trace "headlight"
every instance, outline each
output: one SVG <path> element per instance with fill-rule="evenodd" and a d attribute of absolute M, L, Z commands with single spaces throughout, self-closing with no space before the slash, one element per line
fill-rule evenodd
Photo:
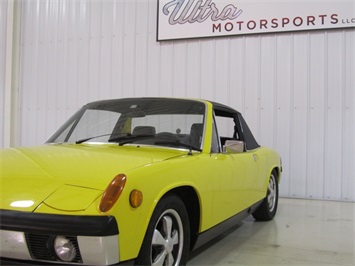
<path fill-rule="evenodd" d="M 63 236 L 57 236 L 54 241 L 54 250 L 59 259 L 66 262 L 70 262 L 73 261 L 76 255 L 76 250 L 74 245 L 71 241 L 71 240 Z"/>

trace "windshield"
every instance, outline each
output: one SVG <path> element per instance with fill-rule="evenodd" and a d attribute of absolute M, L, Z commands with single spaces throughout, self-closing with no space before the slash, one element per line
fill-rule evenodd
<path fill-rule="evenodd" d="M 127 99 L 103 101 L 89 104 L 85 106 L 62 126 L 46 143 L 62 143 L 66 142 L 79 144 L 85 142 L 113 143 L 117 143 L 121 145 L 131 144 L 156 145 L 201 150 L 204 128 L 205 108 L 205 104 L 198 101 L 174 99 L 144 98 L 138 98 L 136 99 Z"/>

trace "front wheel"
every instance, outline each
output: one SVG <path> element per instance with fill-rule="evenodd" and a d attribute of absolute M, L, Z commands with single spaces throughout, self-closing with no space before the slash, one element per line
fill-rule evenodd
<path fill-rule="evenodd" d="M 185 265 L 187 261 L 188 257 L 190 238 L 189 221 L 186 209 L 181 199 L 175 195 L 171 195 L 162 199 L 158 204 L 152 216 L 138 257 L 136 261 L 136 265 L 168 265 L 170 266 Z"/>
<path fill-rule="evenodd" d="M 257 220 L 264 221 L 268 221 L 273 219 L 276 214 L 278 203 L 278 185 L 277 176 L 275 172 L 276 171 L 273 171 L 270 176 L 269 181 L 266 198 L 265 198 L 261 204 L 257 209 L 252 215 Z"/>

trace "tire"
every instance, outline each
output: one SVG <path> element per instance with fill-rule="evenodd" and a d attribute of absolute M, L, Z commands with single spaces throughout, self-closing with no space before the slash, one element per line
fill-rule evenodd
<path fill-rule="evenodd" d="M 184 204 L 178 196 L 174 195 L 170 195 L 163 198 L 158 204 L 152 215 L 145 237 L 143 241 L 139 255 L 134 265 L 184 265 L 187 263 L 190 241 L 190 229 L 188 215 Z"/>
<path fill-rule="evenodd" d="M 272 171 L 272 172 L 269 179 L 269 183 L 266 196 L 261 204 L 252 215 L 256 220 L 263 221 L 268 221 L 273 219 L 276 214 L 277 209 L 278 205 L 278 185 L 277 176 L 275 171 Z"/>

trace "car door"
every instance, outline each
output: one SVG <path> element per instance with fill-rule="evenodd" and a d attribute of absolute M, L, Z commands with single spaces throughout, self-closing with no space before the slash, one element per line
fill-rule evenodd
<path fill-rule="evenodd" d="M 211 175 L 218 180 L 217 185 L 214 189 L 213 198 L 213 213 L 212 218 L 214 225 L 246 209 L 258 200 L 260 196 L 256 185 L 258 182 L 258 168 L 259 170 L 257 149 L 250 151 L 234 152 L 222 150 L 226 140 L 237 140 L 237 134 L 234 132 L 237 128 L 233 116 L 215 116 L 215 120 L 214 127 L 211 156 L 211 161 L 209 165 Z"/>

